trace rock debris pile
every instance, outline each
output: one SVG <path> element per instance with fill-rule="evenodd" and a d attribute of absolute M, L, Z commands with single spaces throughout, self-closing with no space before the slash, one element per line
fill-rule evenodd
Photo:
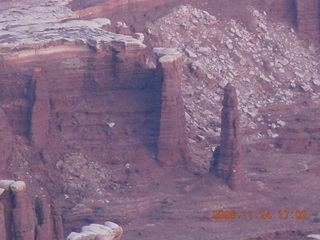
<path fill-rule="evenodd" d="M 180 49 L 183 56 L 184 63 L 182 89 L 186 110 L 187 128 L 189 132 L 189 140 L 194 157 L 204 159 L 200 167 L 208 169 L 213 145 L 217 144 L 221 129 L 219 117 L 223 92 L 223 88 L 230 82 L 237 88 L 241 121 L 241 125 L 251 134 L 246 134 L 245 143 L 252 143 L 258 140 L 278 137 L 276 129 L 285 127 L 286 120 L 279 117 L 273 128 L 261 115 L 261 110 L 272 105 L 283 105 L 288 106 L 295 103 L 299 98 L 318 99 L 320 86 L 319 71 L 320 73 L 319 57 L 316 53 L 317 49 L 314 45 L 307 46 L 295 35 L 295 30 L 280 22 L 274 23 L 267 21 L 266 12 L 261 12 L 249 6 L 246 10 L 251 17 L 251 25 L 247 26 L 232 19 L 226 21 L 218 19 L 207 12 L 188 5 L 184 5 L 174 9 L 171 13 L 147 25 L 147 31 L 155 46 L 175 47 Z"/>

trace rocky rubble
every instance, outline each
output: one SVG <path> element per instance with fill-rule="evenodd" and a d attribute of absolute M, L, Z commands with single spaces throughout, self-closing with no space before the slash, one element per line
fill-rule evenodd
<path fill-rule="evenodd" d="M 188 5 L 184 5 L 176 8 L 169 14 L 161 18 L 154 23 L 149 23 L 146 31 L 149 32 L 154 46 L 172 46 L 181 50 L 184 63 L 182 87 L 184 101 L 186 106 L 186 115 L 190 146 L 194 159 L 203 159 L 200 168 L 208 169 L 212 153 L 212 146 L 218 145 L 218 140 L 221 130 L 219 115 L 224 87 L 230 82 L 237 88 L 238 92 L 241 124 L 248 133 L 245 139 L 245 143 L 251 143 L 265 139 L 277 137 L 277 129 L 282 128 L 287 119 L 278 118 L 282 125 L 276 124 L 275 128 L 267 127 L 264 119 L 259 112 L 266 107 L 281 104 L 287 105 L 293 103 L 298 99 L 319 99 L 319 57 L 316 53 L 317 48 L 313 45 L 306 46 L 296 35 L 295 30 L 280 22 L 274 23 L 267 21 L 266 12 L 261 12 L 249 6 L 246 10 L 251 18 L 250 25 L 245 26 L 240 22 L 233 20 L 220 20 L 206 12 Z M 199 150 L 206 149 L 201 154 Z"/>
<path fill-rule="evenodd" d="M 94 162 L 89 160 L 88 157 L 80 153 L 70 153 L 65 156 L 63 160 L 59 160 L 55 165 L 57 169 L 61 174 L 63 181 L 63 187 L 65 194 L 64 198 L 67 199 L 75 194 L 82 198 L 87 197 L 105 198 L 108 194 L 108 190 L 117 189 L 120 187 L 114 180 L 112 176 L 112 170 L 106 167 L 101 166 L 101 164 Z"/>

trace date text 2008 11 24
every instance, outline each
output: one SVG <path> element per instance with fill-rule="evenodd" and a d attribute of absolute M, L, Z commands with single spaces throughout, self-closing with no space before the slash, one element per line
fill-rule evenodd
<path fill-rule="evenodd" d="M 222 210 L 218 211 L 214 210 L 216 211 L 212 211 L 213 215 L 211 218 L 214 219 L 271 219 L 275 217 L 279 218 L 280 219 L 308 219 L 306 214 L 308 214 L 306 210 L 296 211 L 282 210 L 275 213 L 271 211 L 266 210 L 262 210 L 258 212 L 248 211 L 236 212 L 238 211 L 226 211 Z"/>

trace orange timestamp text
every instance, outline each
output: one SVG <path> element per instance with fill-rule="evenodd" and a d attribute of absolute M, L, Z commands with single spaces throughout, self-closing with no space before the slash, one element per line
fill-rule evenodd
<path fill-rule="evenodd" d="M 274 218 L 285 219 L 308 219 L 306 214 L 308 214 L 306 210 L 292 211 L 287 210 L 283 210 L 276 212 L 275 213 L 269 210 L 262 210 L 258 212 L 251 211 L 245 211 L 239 212 L 235 211 L 231 211 L 219 210 L 221 211 L 214 210 L 216 211 L 212 211 L 213 215 L 211 218 L 214 219 L 270 219 Z"/>

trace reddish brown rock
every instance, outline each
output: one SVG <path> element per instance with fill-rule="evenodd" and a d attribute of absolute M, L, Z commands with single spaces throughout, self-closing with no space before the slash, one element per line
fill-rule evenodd
<path fill-rule="evenodd" d="M 53 223 L 51 213 L 51 208 L 46 199 L 42 197 L 42 198 L 37 197 L 35 200 L 35 207 L 34 205 L 37 223 L 36 230 L 36 239 L 42 239 L 49 238 L 47 237 L 53 238 Z"/>
<path fill-rule="evenodd" d="M 218 160 L 217 171 L 218 176 L 224 179 L 229 186 L 229 187 L 233 189 L 238 188 L 241 186 L 243 174 L 242 165 L 242 151 L 239 121 L 238 102 L 237 98 L 236 89 L 229 83 L 225 88 L 222 113 L 221 116 L 221 143 L 220 152 Z"/>
<path fill-rule="evenodd" d="M 42 148 L 46 145 L 47 141 L 48 128 L 49 120 L 50 106 L 48 89 L 46 80 L 42 74 L 41 69 L 35 69 L 32 77 L 32 81 L 34 86 L 34 100 L 32 110 L 31 122 L 30 131 L 30 137 L 33 144 L 38 148 Z"/>
<path fill-rule="evenodd" d="M 5 234 L 2 234 L 7 236 L 6 240 L 10 240 L 10 238 L 9 234 L 11 234 L 11 224 L 13 220 L 12 217 L 12 210 L 13 208 L 11 198 L 12 200 L 12 193 L 10 190 L 10 185 L 15 181 L 5 180 L 1 180 L 0 183 L 0 189 L 4 189 L 3 193 L 1 194 L 0 195 L 0 202 L 3 206 L 4 224 L 4 226 L 5 227 L 1 226 L 2 230 L 3 228 L 5 229 Z"/>
<path fill-rule="evenodd" d="M 163 49 L 157 48 L 153 51 L 159 56 L 158 62 L 159 70 L 161 71 L 162 81 L 161 112 L 158 145 L 158 159 L 161 164 L 166 166 L 183 165 L 187 163 L 189 156 L 188 142 L 187 140 L 185 116 L 184 109 L 184 105 L 181 93 L 181 73 L 182 69 L 181 62 L 181 54 L 174 49 Z"/>
<path fill-rule="evenodd" d="M 55 204 L 51 204 L 51 210 L 53 225 L 53 231 L 55 239 L 60 240 L 60 239 L 64 239 L 63 228 L 62 217 L 60 208 L 58 208 Z"/>
<path fill-rule="evenodd" d="M 0 111 L 0 171 L 2 171 L 6 169 L 6 163 L 12 152 L 13 144 L 12 140 L 13 136 L 11 127 L 8 122 L 5 113 L 1 108 Z"/>
<path fill-rule="evenodd" d="M 0 203 L 0 239 L 4 239 L 5 240 L 6 238 L 5 220 L 4 215 L 4 208 L 3 204 Z M 2 194 L 1 191 L 3 191 L 5 190 L 0 188 L 0 195 Z"/>
<path fill-rule="evenodd" d="M 21 181 L 17 181 L 10 185 L 10 188 L 13 194 L 13 207 L 12 211 L 13 219 L 13 232 L 12 234 L 16 237 L 13 239 L 22 240 L 27 240 L 34 239 L 35 233 L 35 219 L 34 214 L 30 200 L 26 194 L 26 187 L 25 183 Z"/>
<path fill-rule="evenodd" d="M 319 40 L 320 38 L 320 1 L 318 0 L 296 0 L 295 3 L 296 3 L 297 15 L 297 26 L 299 31 L 307 36 L 311 37 L 313 39 Z"/>
<path fill-rule="evenodd" d="M 63 234 L 61 217 L 58 210 L 51 210 L 55 208 L 48 204 L 45 197 L 40 198 L 36 198 L 33 204 L 32 199 L 28 194 L 25 183 L 22 181 L 18 181 L 0 180 L 0 240 L 29 240 L 33 239 L 38 240 L 63 240 Z"/>

